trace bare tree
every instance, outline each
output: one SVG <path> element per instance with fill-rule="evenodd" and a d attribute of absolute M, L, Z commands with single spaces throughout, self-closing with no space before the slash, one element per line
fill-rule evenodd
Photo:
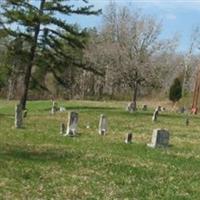
<path fill-rule="evenodd" d="M 163 46 L 166 49 L 175 48 L 177 45 L 172 45 L 172 41 L 170 40 L 161 41 L 159 38 L 161 31 L 161 23 L 154 18 L 150 16 L 145 16 L 140 13 L 130 9 L 126 7 L 119 8 L 116 4 L 111 2 L 108 8 L 106 13 L 104 13 L 104 21 L 102 29 L 101 34 L 104 39 L 104 48 L 106 48 L 107 57 L 109 57 L 109 62 L 107 63 L 109 70 L 109 74 L 108 76 L 113 77 L 116 82 L 117 83 L 128 86 L 132 91 L 132 101 L 135 109 L 138 94 L 138 90 L 140 86 L 150 86 L 155 87 L 157 82 L 156 79 L 155 66 L 153 66 L 152 58 L 163 51 Z"/>

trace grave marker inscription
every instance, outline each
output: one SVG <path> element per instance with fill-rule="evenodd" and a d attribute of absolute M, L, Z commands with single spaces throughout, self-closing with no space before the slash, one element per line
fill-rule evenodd
<path fill-rule="evenodd" d="M 71 136 L 75 136 L 77 132 L 78 120 L 78 113 L 74 112 L 69 112 L 68 117 L 68 122 L 67 126 L 66 135 Z"/>
<path fill-rule="evenodd" d="M 151 143 L 146 145 L 148 145 L 148 146 L 153 148 L 160 147 L 168 147 L 169 143 L 169 134 L 168 130 L 164 129 L 157 128 L 159 129 L 154 129 L 153 131 Z"/>

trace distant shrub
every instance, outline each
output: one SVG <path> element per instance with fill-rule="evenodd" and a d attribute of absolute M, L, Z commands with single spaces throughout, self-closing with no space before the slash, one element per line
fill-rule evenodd
<path fill-rule="evenodd" d="M 181 81 L 177 78 L 176 78 L 170 88 L 169 95 L 169 99 L 175 103 L 176 102 L 182 97 L 182 88 Z"/>

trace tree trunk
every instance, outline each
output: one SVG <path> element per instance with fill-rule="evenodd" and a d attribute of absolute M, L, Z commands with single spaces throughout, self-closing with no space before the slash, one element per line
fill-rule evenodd
<path fill-rule="evenodd" d="M 35 55 L 38 41 L 38 38 L 40 30 L 40 25 L 41 25 L 40 21 L 39 21 L 35 28 L 34 38 L 32 46 L 30 51 L 30 55 L 29 64 L 28 64 L 26 69 L 25 70 L 24 86 L 22 94 L 20 101 L 20 103 L 22 107 L 23 111 L 26 107 L 26 103 L 28 94 L 29 85 L 31 76 L 32 68 L 34 64 Z M 39 16 L 42 16 L 43 14 L 43 10 L 45 2 L 45 0 L 41 0 L 39 14 Z"/>
<path fill-rule="evenodd" d="M 9 101 L 13 99 L 14 99 L 14 90 L 15 92 L 17 82 L 15 78 L 12 77 L 12 74 L 8 81 L 8 87 L 7 100 Z"/>
<path fill-rule="evenodd" d="M 9 76 L 8 82 L 8 86 L 7 99 L 8 101 L 14 99 L 14 95 L 16 90 L 17 80 L 17 79 L 19 75 L 18 71 L 16 69 L 17 65 L 16 67 L 16 64 L 13 64 L 11 70 L 11 72 Z"/>
<path fill-rule="evenodd" d="M 138 87 L 138 83 L 136 80 L 134 83 L 133 92 L 132 101 L 134 104 L 134 105 L 135 111 L 136 109 L 137 103 L 136 105 L 137 97 Z"/>

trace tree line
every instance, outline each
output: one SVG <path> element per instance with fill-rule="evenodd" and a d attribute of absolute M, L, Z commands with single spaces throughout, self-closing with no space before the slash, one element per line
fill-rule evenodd
<path fill-rule="evenodd" d="M 72 99 L 76 98 L 81 99 L 91 98 L 100 99 L 104 98 L 113 99 L 131 99 L 135 106 L 138 96 L 153 95 L 157 94 L 166 95 L 169 93 L 169 87 L 173 83 L 174 79 L 178 78 L 183 86 L 183 91 L 184 95 L 189 94 L 192 90 L 194 83 L 195 75 L 198 69 L 199 58 L 195 51 L 199 45 L 198 37 L 199 35 L 199 29 L 195 28 L 191 36 L 191 44 L 186 53 L 178 53 L 177 48 L 179 44 L 179 35 L 166 39 L 161 39 L 161 35 L 163 28 L 161 22 L 152 16 L 147 16 L 140 12 L 126 6 L 120 7 L 115 3 L 111 2 L 107 7 L 102 15 L 103 20 L 100 28 L 89 28 L 81 29 L 77 24 L 73 25 L 67 22 L 66 16 L 72 15 L 100 15 L 102 10 L 96 10 L 86 0 L 82 0 L 84 7 L 77 6 L 73 1 L 57 0 L 41 0 L 34 2 L 23 0 L 6 0 L 0 2 L 1 6 L 0 15 L 0 92 L 2 96 L 11 99 L 19 99 L 23 108 L 25 108 L 27 99 L 63 98 L 68 99 Z"/>

